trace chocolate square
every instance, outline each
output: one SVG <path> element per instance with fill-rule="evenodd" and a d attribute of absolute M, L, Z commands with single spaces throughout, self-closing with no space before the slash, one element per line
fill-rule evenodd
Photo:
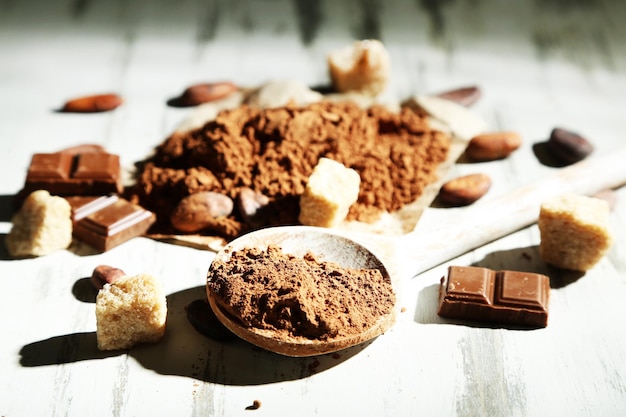
<path fill-rule="evenodd" d="M 121 175 L 119 156 L 103 152 L 96 152 L 80 154 L 72 154 L 68 152 L 49 153 L 41 153 L 33 155 L 26 179 L 24 187 L 20 194 L 25 195 L 40 189 L 47 190 L 52 194 L 64 196 L 99 195 L 122 192 Z"/>
<path fill-rule="evenodd" d="M 155 222 L 156 218 L 153 213 L 114 195 L 94 199 L 90 198 L 73 197 L 67 198 L 72 207 L 74 226 L 74 237 L 101 251 L 107 251 L 133 238 L 145 234 L 151 225 Z"/>
<path fill-rule="evenodd" d="M 541 274 L 513 271 L 494 271 L 486 268 L 450 266 L 448 271 L 448 275 L 441 280 L 438 316 L 480 322 L 498 323 L 526 327 L 547 327 L 549 294 L 550 289 L 549 277 Z"/>

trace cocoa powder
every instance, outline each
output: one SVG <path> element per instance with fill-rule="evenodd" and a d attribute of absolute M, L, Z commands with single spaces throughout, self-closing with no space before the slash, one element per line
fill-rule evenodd
<path fill-rule="evenodd" d="M 286 254 L 277 246 L 270 246 L 265 250 L 254 248 L 246 248 L 232 253 L 229 262 L 215 260 L 208 275 L 208 289 L 216 295 L 220 306 L 245 325 L 260 329 L 268 329 L 288 337 L 322 340 L 359 334 L 373 326 L 380 317 L 391 313 L 395 302 L 395 296 L 390 282 L 384 279 L 380 271 L 376 269 L 349 269 L 330 262 L 320 262 L 311 252 L 300 258 Z"/>
<path fill-rule="evenodd" d="M 297 224 L 300 196 L 313 169 L 321 157 L 329 158 L 356 170 L 362 179 L 358 201 L 351 208 L 347 219 L 373 223 L 383 212 L 393 212 L 416 200 L 427 185 L 435 180 L 437 167 L 445 160 L 450 146 L 450 140 L 447 135 L 429 128 L 426 118 L 406 108 L 395 114 L 380 106 L 365 110 L 352 103 L 320 102 L 303 107 L 291 106 L 268 109 L 253 108 L 245 105 L 219 113 L 216 119 L 195 130 L 175 133 L 157 147 L 155 155 L 140 166 L 136 185 L 131 191 L 130 199 L 156 213 L 158 220 L 151 231 L 161 233 L 174 233 L 168 220 L 174 208 L 181 199 L 195 192 L 210 191 L 222 193 L 236 200 L 241 190 L 248 188 L 267 197 L 269 202 L 263 209 L 263 222 L 259 223 L 256 215 L 254 227 L 282 224 Z M 239 212 L 234 212 L 231 216 L 223 218 L 209 230 L 202 230 L 202 234 L 216 233 L 228 238 L 235 237 L 252 227 Z"/>

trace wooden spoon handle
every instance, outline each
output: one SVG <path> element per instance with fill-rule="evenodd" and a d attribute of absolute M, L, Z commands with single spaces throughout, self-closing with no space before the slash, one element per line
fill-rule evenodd
<path fill-rule="evenodd" d="M 405 267 L 402 272 L 404 277 L 413 276 L 492 241 L 537 222 L 541 203 L 552 196 L 568 193 L 591 195 L 603 190 L 618 187 L 626 183 L 626 148 L 621 148 L 605 156 L 588 159 L 568 167 L 559 169 L 553 174 L 529 185 L 493 199 L 477 203 L 467 208 L 461 209 L 443 222 L 427 224 L 420 223 L 415 231 L 401 237 L 397 242 L 397 252 L 396 261 L 400 260 Z"/>

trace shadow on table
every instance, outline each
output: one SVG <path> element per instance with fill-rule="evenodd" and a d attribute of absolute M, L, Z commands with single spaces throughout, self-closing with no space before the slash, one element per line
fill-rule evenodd
<path fill-rule="evenodd" d="M 15 204 L 16 195 L 0 195 L 0 222 L 11 222 L 12 217 L 15 211 L 15 207 L 16 203 Z"/>
<path fill-rule="evenodd" d="M 6 243 L 5 243 L 7 235 L 8 234 L 2 233 L 0 233 L 0 260 L 3 261 L 13 260 L 14 259 L 9 253 L 6 247 Z"/>
<path fill-rule="evenodd" d="M 0 222 L 4 222 L 8 223 L 11 222 L 13 214 L 15 211 L 15 195 L 0 195 Z M 6 248 L 5 241 L 7 234 L 0 234 L 0 260 L 9 260 L 13 259 L 9 254 Z"/>
<path fill-rule="evenodd" d="M 496 270 L 510 270 L 542 274 L 547 275 L 550 279 L 550 288 L 557 289 L 565 287 L 575 282 L 583 276 L 585 272 L 560 269 L 547 264 L 544 262 L 539 253 L 539 247 L 537 245 L 526 247 L 493 252 L 488 254 L 481 260 L 471 265 Z"/>
<path fill-rule="evenodd" d="M 532 147 L 533 152 L 538 161 L 542 164 L 549 167 L 557 168 L 561 168 L 567 166 L 568 164 L 557 158 L 552 153 L 549 149 L 548 144 L 548 139 L 540 142 L 535 142 Z"/>
<path fill-rule="evenodd" d="M 86 244 L 73 239 L 70 246 L 67 250 L 78 256 L 91 256 L 96 255 L 101 253 Z M 0 233 L 0 260 L 5 261 L 17 261 L 25 259 L 32 259 L 37 257 L 35 256 L 13 257 L 9 253 L 5 243 L 7 234 Z"/>
<path fill-rule="evenodd" d="M 143 344 L 126 351 L 105 352 L 98 350 L 95 332 L 68 334 L 34 342 L 24 346 L 20 352 L 20 364 L 25 367 L 33 367 L 77 362 L 87 360 L 94 360 L 128 354 L 144 367 L 160 374 L 184 376 L 204 381 L 229 385 L 257 385 L 304 378 L 334 367 L 365 349 L 369 343 L 346 349 L 336 353 L 303 358 L 293 358 L 280 355 L 259 348 L 239 339 L 226 342 L 222 342 L 206 337 L 195 330 L 187 319 L 185 307 L 195 300 L 205 298 L 205 287 L 201 286 L 170 294 L 167 298 L 168 305 L 167 328 L 164 338 L 156 344 Z M 81 302 L 95 302 L 96 291 L 88 289 L 88 278 L 82 278 L 74 285 L 73 293 Z"/>
<path fill-rule="evenodd" d="M 575 282 L 583 276 L 585 272 L 563 270 L 548 265 L 540 258 L 538 245 L 489 253 L 481 260 L 470 265 L 497 270 L 511 270 L 543 274 L 550 277 L 550 289 L 557 289 L 562 288 Z M 460 324 L 472 327 L 491 328 L 502 328 L 502 325 L 494 325 L 482 323 L 472 323 L 465 321 L 440 318 L 437 314 L 439 299 L 439 283 L 422 288 L 418 295 L 414 318 L 415 322 L 423 324 Z M 523 330 L 527 328 L 521 328 L 506 326 L 506 328 Z"/>

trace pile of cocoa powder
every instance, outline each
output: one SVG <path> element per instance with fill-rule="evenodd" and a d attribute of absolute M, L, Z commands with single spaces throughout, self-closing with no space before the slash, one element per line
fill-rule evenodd
<path fill-rule="evenodd" d="M 311 252 L 300 258 L 286 254 L 277 246 L 269 246 L 266 250 L 247 248 L 233 252 L 228 262 L 215 260 L 208 275 L 208 288 L 215 296 L 223 309 L 247 326 L 259 329 L 268 329 L 288 337 L 298 337 L 319 340 L 356 335 L 370 328 L 383 316 L 391 313 L 395 302 L 395 296 L 390 282 L 384 278 L 378 269 L 349 269 L 330 262 L 320 262 Z"/>
<path fill-rule="evenodd" d="M 330 158 L 356 170 L 362 179 L 358 201 L 351 208 L 348 219 L 373 223 L 383 212 L 393 212 L 416 200 L 427 185 L 435 180 L 437 167 L 446 159 L 450 144 L 449 136 L 429 128 L 426 118 L 409 109 L 394 113 L 382 107 L 363 109 L 352 103 L 318 102 L 305 107 L 291 106 L 268 109 L 255 108 L 244 105 L 234 109 L 222 111 L 217 118 L 198 129 L 187 132 L 176 132 L 156 148 L 154 156 L 140 164 L 136 186 L 131 189 L 129 199 L 157 213 L 157 220 L 151 231 L 155 233 L 175 233 L 169 221 L 170 214 L 181 199 L 193 193 L 204 191 L 220 192 L 237 201 L 242 190 L 252 190 L 263 195 L 270 202 L 258 212 L 253 222 L 245 211 L 235 209 L 231 215 L 220 220 L 201 234 L 216 234 L 232 238 L 252 228 L 281 224 L 296 224 L 299 212 L 299 198 L 313 169 L 321 157 Z"/>

